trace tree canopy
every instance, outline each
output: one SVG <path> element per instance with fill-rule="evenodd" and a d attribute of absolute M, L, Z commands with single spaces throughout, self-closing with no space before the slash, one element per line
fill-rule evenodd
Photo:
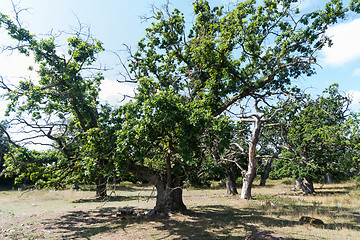
<path fill-rule="evenodd" d="M 321 181 L 323 176 L 327 173 L 331 173 L 334 178 L 340 180 L 345 178 L 354 162 L 351 154 L 356 154 L 351 143 L 354 139 L 354 134 L 350 133 L 355 125 L 348 122 L 357 119 L 352 117 L 348 107 L 350 103 L 350 99 L 339 92 L 337 83 L 324 90 L 323 95 L 313 99 L 308 96 L 294 104 L 289 108 L 280 116 L 283 126 L 281 133 L 279 132 L 283 137 L 285 146 L 281 155 L 293 161 L 283 160 L 278 162 L 273 175 L 280 174 L 299 178 L 304 177 L 311 178 L 317 181 Z"/>
<path fill-rule="evenodd" d="M 101 121 L 109 114 L 108 107 L 99 105 L 99 86 L 103 78 L 101 70 L 94 66 L 98 53 L 104 50 L 101 42 L 88 36 L 84 36 L 81 32 L 74 33 L 67 41 L 67 52 L 63 54 L 54 34 L 45 39 L 39 39 L 20 26 L 17 25 L 6 16 L 1 14 L 1 24 L 8 32 L 10 36 L 19 42 L 14 48 L 27 55 L 31 54 L 38 65 L 36 71 L 39 79 L 26 79 L 19 82 L 18 86 L 14 89 L 6 88 L 8 104 L 7 115 L 14 111 L 19 122 L 25 124 L 39 135 L 53 141 L 52 146 L 59 150 L 63 157 L 61 161 L 56 157 L 52 163 L 44 162 L 41 158 L 27 159 L 34 165 L 47 165 L 43 172 L 59 172 L 55 176 L 59 181 L 50 181 L 62 185 L 61 181 L 93 181 L 99 186 L 105 185 L 105 175 L 113 175 L 109 172 L 107 153 L 112 150 L 103 147 L 101 153 L 91 154 L 95 151 L 91 146 L 98 130 L 101 126 Z M 16 160 L 7 163 L 18 165 Z M 26 120 L 29 115 L 31 121 Z M 14 149 L 21 149 L 18 145 Z M 103 138 L 102 143 L 107 143 Z M 96 146 L 101 149 L 101 144 Z M 99 194 L 105 190 L 99 190 Z M 94 73 L 93 69 L 98 69 Z"/>

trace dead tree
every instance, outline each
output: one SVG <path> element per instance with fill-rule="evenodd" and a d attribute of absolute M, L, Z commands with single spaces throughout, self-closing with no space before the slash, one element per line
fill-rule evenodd
<path fill-rule="evenodd" d="M 246 112 L 247 106 L 250 100 L 244 105 L 237 104 L 240 110 L 240 114 L 235 114 L 229 110 L 229 112 L 237 116 L 240 123 L 248 123 L 252 127 L 243 129 L 239 131 L 244 131 L 248 133 L 248 137 L 245 140 L 248 148 L 245 148 L 238 146 L 238 150 L 240 150 L 241 154 L 247 156 L 248 160 L 248 166 L 246 171 L 243 171 L 243 184 L 240 198 L 245 199 L 251 199 L 251 193 L 252 185 L 256 175 L 258 160 L 265 157 L 273 158 L 278 156 L 280 152 L 276 151 L 270 156 L 263 156 L 257 152 L 258 144 L 263 134 L 263 130 L 268 127 L 280 126 L 280 123 L 274 122 L 276 115 L 283 110 L 288 101 L 293 96 L 289 93 L 279 92 L 277 93 L 269 93 L 265 95 L 250 94 L 253 102 L 252 112 Z M 277 105 L 272 105 L 267 102 L 274 96 L 276 96 L 276 100 L 280 101 L 280 105 L 277 101 Z M 270 112 L 265 112 L 264 107 L 272 109 Z M 281 101 L 281 97 L 284 97 L 285 95 L 286 99 Z"/>

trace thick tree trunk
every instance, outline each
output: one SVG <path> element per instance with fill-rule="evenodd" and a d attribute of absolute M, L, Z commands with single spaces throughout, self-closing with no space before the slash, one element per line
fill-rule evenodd
<path fill-rule="evenodd" d="M 183 203 L 182 194 L 183 191 L 179 181 L 176 180 L 171 182 L 171 187 L 165 185 L 168 185 L 168 183 L 162 182 L 160 184 L 156 184 L 155 186 L 157 190 L 156 207 L 155 205 L 154 212 L 158 214 L 163 213 L 183 212 L 187 210 L 185 204 Z"/>
<path fill-rule="evenodd" d="M 155 185 L 157 191 L 156 204 L 155 209 L 154 207 L 153 212 L 157 214 L 164 213 L 181 212 L 186 211 L 186 207 L 183 202 L 182 193 L 182 184 L 180 180 L 170 174 L 161 174 L 156 172 L 151 169 L 144 166 L 140 166 L 129 162 L 128 170 L 138 177 L 146 180 Z"/>
<path fill-rule="evenodd" d="M 256 162 L 252 163 L 254 164 L 249 164 L 247 173 L 245 175 L 243 178 L 243 184 L 240 198 L 243 199 L 251 199 L 252 195 L 251 193 L 252 185 L 256 175 Z"/>
<path fill-rule="evenodd" d="M 256 174 L 257 159 L 256 156 L 256 146 L 258 142 L 261 135 L 262 129 L 261 124 L 262 124 L 260 119 L 258 118 L 257 117 L 254 123 L 254 129 L 253 129 L 251 142 L 249 144 L 248 165 L 248 169 L 246 173 L 243 178 L 243 184 L 240 198 L 243 199 L 251 199 L 251 194 L 252 184 L 255 178 Z"/>
<path fill-rule="evenodd" d="M 301 178 L 297 178 L 296 177 L 295 182 L 294 190 L 300 190 L 301 188 Z"/>
<path fill-rule="evenodd" d="M 103 198 L 107 197 L 107 186 L 106 179 L 102 177 L 99 176 L 96 180 L 95 182 L 96 184 L 96 193 L 95 197 L 99 198 Z"/>
<path fill-rule="evenodd" d="M 296 189 L 300 188 L 305 195 L 309 194 L 313 194 L 315 191 L 313 185 L 313 183 L 310 178 L 299 178 L 295 179 L 295 187 Z"/>
<path fill-rule="evenodd" d="M 270 171 L 271 171 L 271 167 L 272 165 L 273 159 L 268 159 L 266 163 L 266 165 L 264 170 L 262 174 L 261 173 L 261 177 L 260 186 L 265 186 L 266 182 L 267 178 L 268 179 Z"/>
<path fill-rule="evenodd" d="M 236 186 L 236 178 L 234 169 L 233 165 L 230 165 L 228 171 L 228 176 L 226 178 L 226 183 L 227 195 L 234 195 L 238 194 L 238 192 Z"/>

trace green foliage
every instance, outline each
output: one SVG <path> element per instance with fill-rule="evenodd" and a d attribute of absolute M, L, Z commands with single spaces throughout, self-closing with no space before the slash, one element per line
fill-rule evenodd
<path fill-rule="evenodd" d="M 8 127 L 8 125 L 6 121 L 0 121 L 0 175 L 4 169 L 5 171 L 4 165 L 5 161 L 4 157 L 10 150 L 9 144 L 7 140 L 6 132 L 5 132 Z M 2 175 L 0 178 L 0 185 L 11 185 L 14 183 L 14 179 L 5 179 L 4 175 L 3 177 Z"/>
<path fill-rule="evenodd" d="M 123 107 L 120 118 L 125 120 L 119 133 L 117 145 L 122 158 L 137 162 L 158 171 L 165 171 L 169 154 L 173 158 L 170 164 L 174 173 L 186 174 L 177 170 L 187 171 L 187 166 L 200 166 L 205 163 L 203 159 L 215 154 L 204 154 L 204 150 L 221 154 L 229 142 L 230 135 L 226 131 L 217 131 L 232 125 L 220 115 L 233 104 L 254 93 L 266 94 L 272 91 L 285 90 L 292 80 L 302 75 L 311 75 L 315 73 L 313 66 L 316 62 L 315 53 L 331 41 L 323 36 L 328 26 L 344 18 L 348 8 L 343 8 L 341 1 L 331 1 L 323 10 L 301 15 L 299 11 L 292 10 L 297 1 L 289 0 L 265 1 L 260 5 L 253 1 L 238 2 L 235 7 L 225 12 L 222 7 L 211 7 L 208 1 L 194 1 L 194 22 L 188 31 L 183 14 L 178 10 L 159 12 L 153 17 L 157 20 L 146 31 L 146 36 L 138 44 L 138 51 L 131 56 L 130 70 L 137 80 L 139 85 L 135 102 Z"/>
<path fill-rule="evenodd" d="M 49 150 L 40 152 L 22 147 L 16 148 L 12 147 L 10 152 L 5 155 L 5 165 L 7 172 L 6 177 L 15 177 L 15 184 L 22 183 L 36 183 L 37 187 L 49 186 L 53 176 L 54 176 L 54 172 L 50 170 L 54 167 L 54 162 L 57 162 L 64 167 L 64 157 L 57 152 Z M 59 172 L 58 172 L 58 174 L 64 174 Z"/>
<path fill-rule="evenodd" d="M 44 158 L 41 154 L 50 154 L 46 152 L 42 153 L 32 151 L 14 146 L 11 155 L 13 159 L 7 162 L 7 167 L 9 171 L 17 169 L 18 179 L 24 179 L 26 174 L 32 182 L 41 178 L 47 183 L 53 183 L 57 186 L 65 186 L 60 182 L 93 182 L 99 177 L 113 177 L 114 173 L 111 158 L 114 147 L 109 147 L 115 142 L 113 129 L 108 129 L 107 124 L 111 111 L 108 106 L 100 106 L 98 98 L 100 83 L 103 77 L 101 72 L 90 74 L 89 68 L 93 67 L 98 53 L 104 50 L 100 41 L 91 38 L 83 39 L 80 32 L 69 38 L 67 44 L 68 48 L 67 55 L 61 54 L 55 36 L 47 39 L 38 39 L 28 31 L 12 22 L 7 16 L 1 15 L 1 24 L 8 32 L 11 37 L 19 42 L 19 51 L 28 55 L 31 52 L 39 66 L 37 70 L 39 79 L 28 79 L 20 82 L 17 88 L 7 93 L 8 106 L 7 115 L 9 116 L 11 112 L 16 112 L 17 118 L 25 118 L 29 116 L 38 127 L 44 136 L 54 141 L 54 147 L 60 151 L 61 160 L 55 157 L 47 159 L 45 164 L 31 159 Z M 40 121 L 44 125 L 39 125 Z"/>
<path fill-rule="evenodd" d="M 240 2 L 226 13 L 222 11 L 222 7 L 216 7 L 212 9 L 207 1 L 194 1 L 195 22 L 190 30 L 186 32 L 183 14 L 176 10 L 168 14 L 160 12 L 156 17 L 157 21 L 147 31 L 147 36 L 138 43 L 139 49 L 134 55 L 130 65 L 132 72 L 139 78 L 152 76 L 157 79 L 159 85 L 185 94 L 192 99 L 201 99 L 203 104 L 210 107 L 213 114 L 217 115 L 221 113 L 232 104 L 253 93 L 284 89 L 290 84 L 291 80 L 305 74 L 310 75 L 315 74 L 312 66 L 316 61 L 314 53 L 331 41 L 322 37 L 328 26 L 343 18 L 348 9 L 343 7 L 341 1 L 331 1 L 325 9 L 302 15 L 291 10 L 297 1 L 285 1 L 266 1 L 260 6 L 253 1 Z M 148 80 L 150 89 L 154 80 Z"/>
<path fill-rule="evenodd" d="M 54 120 L 42 133 L 55 142 L 55 147 L 61 151 L 58 156 L 48 152 L 41 153 L 15 146 L 7 158 L 7 167 L 21 174 L 26 171 L 32 180 L 40 179 L 40 174 L 45 182 L 77 181 L 96 181 L 98 177 L 107 178 L 121 175 L 123 170 L 128 168 L 129 163 L 145 166 L 155 172 L 174 176 L 178 180 L 193 179 L 208 170 L 214 172 L 200 175 L 211 177 L 218 174 L 213 160 L 228 147 L 233 134 L 234 124 L 222 113 L 232 105 L 253 94 L 266 94 L 272 91 L 285 90 L 292 80 L 302 75 L 310 76 L 315 73 L 313 66 L 316 62 L 315 53 L 331 41 L 323 36 L 329 26 L 344 18 L 348 10 L 358 11 L 358 1 L 352 1 L 350 8 L 344 7 L 341 1 L 333 0 L 326 5 L 325 9 L 301 15 L 299 11 L 292 11 L 298 0 L 268 0 L 259 5 L 253 0 L 237 3 L 235 7 L 225 12 L 223 7 L 211 7 L 207 0 L 194 1 L 194 24 L 187 31 L 183 13 L 178 10 L 158 12 L 154 16 L 156 20 L 146 31 L 146 36 L 138 44 L 138 50 L 133 54 L 129 64 L 130 72 L 136 79 L 138 84 L 136 100 L 114 110 L 107 106 L 100 106 L 98 99 L 100 81 L 104 79 L 101 72 L 88 76 L 82 71 L 95 63 L 98 53 L 104 50 L 100 41 L 90 38 L 83 40 L 78 33 L 68 39 L 66 56 L 59 54 L 56 38 L 38 39 L 27 30 L 18 26 L 5 15 L 0 14 L 0 27 L 4 28 L 12 38 L 18 41 L 18 50 L 27 55 L 32 52 L 38 65 L 39 81 L 25 80 L 20 82 L 18 87 L 6 95 L 9 102 L 7 113 L 15 112 L 19 118 L 30 114 L 33 121 Z M 319 129 L 310 134 L 289 130 L 289 139 L 294 142 L 299 133 L 303 143 L 295 152 L 295 157 L 313 141 L 326 140 L 327 144 L 319 147 L 329 147 L 325 154 L 319 154 L 315 146 L 309 149 L 309 154 L 324 162 L 337 156 L 331 149 L 341 139 L 335 138 L 341 129 L 338 125 L 321 125 L 321 129 L 307 121 L 304 130 Z M 316 119 L 324 119 L 325 115 L 309 107 L 307 113 L 316 115 Z M 311 119 L 304 114 L 296 124 L 300 124 Z M 332 123 L 338 119 L 329 119 Z"/>
<path fill-rule="evenodd" d="M 135 162 L 140 165 L 144 165 L 155 171 L 162 172 L 166 172 L 167 166 L 171 168 L 171 173 L 185 180 L 193 181 L 196 175 L 205 170 L 211 168 L 211 162 L 203 163 L 206 159 L 201 148 L 211 143 L 212 136 L 222 136 L 223 141 L 220 148 L 226 146 L 226 140 L 230 134 L 231 129 L 226 118 L 216 118 L 211 115 L 210 111 L 204 108 L 195 101 L 190 101 L 186 98 L 176 93 L 172 90 L 164 91 L 160 91 L 156 94 L 148 95 L 146 91 L 147 84 L 144 85 L 140 82 L 138 99 L 143 99 L 143 101 L 138 100 L 121 107 L 118 112 L 118 118 L 122 119 L 126 119 L 117 134 L 117 152 L 119 160 Z M 119 161 L 119 168 L 127 163 Z M 170 157 L 171 163 L 168 162 Z"/>
<path fill-rule="evenodd" d="M 320 181 L 326 173 L 331 173 L 335 180 L 343 180 L 346 176 L 354 162 L 351 159 L 355 152 L 350 146 L 353 138 L 349 132 L 352 127 L 348 124 L 349 118 L 348 107 L 350 100 L 338 91 L 338 85 L 334 84 L 324 91 L 324 94 L 316 99 L 307 98 L 302 101 L 298 101 L 288 107 L 283 115 L 278 117 L 282 119 L 284 127 L 281 133 L 284 139 L 287 148 L 283 150 L 282 155 L 283 159 L 275 160 L 274 169 L 270 177 L 277 179 L 285 177 L 311 177 L 316 181 Z M 292 162 L 287 159 L 292 159 Z"/>

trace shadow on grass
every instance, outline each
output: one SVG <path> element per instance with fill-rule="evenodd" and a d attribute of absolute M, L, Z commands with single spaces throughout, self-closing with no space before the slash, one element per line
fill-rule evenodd
<path fill-rule="evenodd" d="M 315 189 L 322 190 L 320 189 L 334 190 L 340 190 L 338 189 L 344 190 L 343 193 L 344 191 L 348 192 L 354 189 L 354 187 L 340 186 L 334 186 L 322 185 L 322 186 L 314 189 L 317 190 Z"/>
<path fill-rule="evenodd" d="M 324 196 L 331 195 L 337 195 L 348 194 L 351 190 L 355 189 L 353 187 L 337 186 L 323 186 L 321 187 L 315 188 L 315 194 L 318 195 L 326 195 Z"/>
<path fill-rule="evenodd" d="M 84 212 L 86 211 L 73 211 L 63 216 L 58 219 L 50 220 L 43 223 L 51 227 L 51 229 L 55 229 L 63 235 L 62 237 L 69 238 L 88 238 L 97 234 L 111 231 L 118 228 L 120 225 L 115 225 L 110 223 L 117 222 L 118 218 L 116 215 L 117 209 L 115 208 L 102 208 L 95 211 Z"/>
<path fill-rule="evenodd" d="M 108 191 L 118 191 L 135 192 L 139 192 L 137 191 L 145 192 L 149 192 L 153 191 L 153 187 L 150 185 L 149 184 L 137 185 L 134 184 L 130 186 L 120 186 L 116 185 L 114 188 L 110 183 L 109 186 Z M 94 191 L 96 190 L 96 186 L 94 185 L 79 185 L 80 189 L 84 191 Z"/>
<path fill-rule="evenodd" d="M 275 208 L 273 207 L 263 206 L 263 211 L 275 216 L 293 216 L 298 213 L 298 217 L 305 216 L 310 215 L 308 216 L 317 215 L 326 216 L 331 219 L 337 220 L 342 218 L 347 219 L 348 223 L 325 223 L 324 229 L 340 229 L 344 228 L 353 230 L 360 231 L 360 212 L 357 212 L 350 208 L 342 207 L 336 207 L 322 206 L 321 203 L 313 202 L 313 205 L 308 205 L 284 204 L 279 203 Z M 269 225 L 263 224 L 266 226 L 273 226 Z M 257 209 L 252 210 L 256 211 Z"/>
<path fill-rule="evenodd" d="M 208 205 L 195 207 L 183 215 L 176 214 L 168 218 L 157 216 L 138 218 L 133 216 L 122 218 L 118 215 L 119 211 L 117 208 L 102 208 L 92 211 L 87 212 L 83 211 L 76 211 L 70 212 L 57 219 L 48 221 L 44 224 L 48 224 L 63 235 L 65 239 L 78 238 L 83 238 L 88 239 L 99 234 L 119 234 L 119 230 L 123 229 L 124 233 L 128 231 L 138 231 L 133 229 L 137 224 L 141 224 L 140 228 L 145 234 L 150 231 L 162 237 L 156 239 L 204 239 L 208 240 L 213 239 L 243 239 L 255 232 L 264 231 L 264 228 L 281 227 L 294 227 L 300 225 L 297 216 L 311 215 L 316 215 L 325 216 L 330 219 L 334 219 L 334 222 L 326 223 L 324 228 L 329 229 L 338 229 L 345 228 L 360 231 L 360 212 L 351 208 L 323 206 L 320 202 L 299 202 L 296 200 L 288 198 L 281 198 L 274 196 L 263 196 L 259 195 L 257 201 L 265 202 L 265 206 L 256 204 L 252 207 L 238 209 L 233 207 L 220 205 Z M 108 199 L 111 201 L 128 201 L 143 198 L 148 199 L 148 196 L 119 196 Z M 346 223 L 336 223 L 337 218 L 342 218 L 347 219 Z M 340 190 L 332 188 L 337 193 Z M 325 189 L 328 191 L 332 193 L 331 189 Z M 274 203 L 272 207 L 271 202 Z"/>
<path fill-rule="evenodd" d="M 90 198 L 74 200 L 72 203 L 81 203 L 98 202 L 120 202 L 137 200 L 140 201 L 148 201 L 149 199 L 156 198 L 156 196 L 109 196 L 105 198 Z"/>
<path fill-rule="evenodd" d="M 256 184 L 258 185 L 253 185 L 254 188 L 271 188 L 275 186 L 276 185 L 270 184 L 264 185 L 260 185 Z"/>
<path fill-rule="evenodd" d="M 164 224 L 157 228 L 162 231 L 168 231 L 170 236 L 176 235 L 180 237 L 175 239 L 245 239 L 245 237 L 251 235 L 252 233 L 261 231 L 260 226 L 261 224 L 265 225 L 284 226 L 293 226 L 299 223 L 294 221 L 282 220 L 264 216 L 264 213 L 252 209 L 244 210 L 238 209 L 231 207 L 219 205 L 211 205 L 205 206 L 198 207 L 186 214 L 188 216 L 188 220 L 184 221 L 178 221 L 174 219 L 159 220 Z"/>
<path fill-rule="evenodd" d="M 348 194 L 350 191 L 351 190 L 347 191 L 324 191 L 316 190 L 315 195 L 322 196 L 340 195 Z"/>
<path fill-rule="evenodd" d="M 88 212 L 80 211 L 74 211 L 67 214 L 58 219 L 47 221 L 46 224 L 57 230 L 67 238 L 89 238 L 99 234 L 116 232 L 117 230 L 122 229 L 126 232 L 126 228 L 138 224 L 143 224 L 147 225 L 148 222 L 158 222 L 153 228 L 158 230 L 163 237 L 165 232 L 167 236 L 158 239 L 166 239 L 171 236 L 174 239 L 242 239 L 254 232 L 262 231 L 259 225 L 283 227 L 298 225 L 299 221 L 291 221 L 265 216 L 265 212 L 260 211 L 257 209 L 250 209 L 242 210 L 220 205 L 210 205 L 208 206 L 197 207 L 183 215 L 175 215 L 174 217 L 148 216 L 141 218 L 131 217 L 121 219 L 117 214 L 119 209 L 113 208 L 103 208 L 93 211 Z"/>

